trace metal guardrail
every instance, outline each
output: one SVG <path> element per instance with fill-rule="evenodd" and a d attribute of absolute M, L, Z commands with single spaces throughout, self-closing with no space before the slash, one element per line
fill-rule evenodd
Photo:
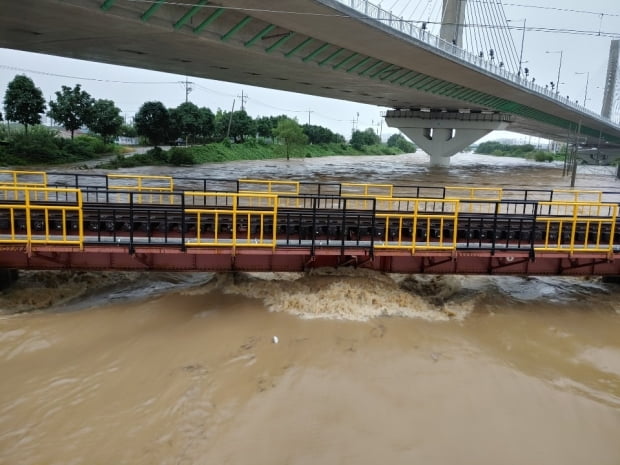
<path fill-rule="evenodd" d="M 10 170 L 0 170 L 0 186 L 12 186 L 15 188 L 12 192 L 14 197 L 15 197 L 24 192 L 16 188 L 24 187 L 33 188 L 43 188 L 47 187 L 47 173 L 42 171 L 32 171 Z M 4 190 L 4 200 L 9 200 L 9 190 Z M 31 190 L 30 193 L 37 197 L 40 192 Z"/>
<path fill-rule="evenodd" d="M 570 200 L 576 195 L 571 192 L 579 192 L 579 199 L 586 201 L 596 200 L 600 192 L 600 201 L 605 202 L 620 203 L 620 191 L 607 191 L 525 188 L 511 188 L 503 187 L 502 200 L 527 201 L 539 201 Z M 108 177 L 103 174 L 77 173 L 48 172 L 48 187 L 71 187 L 84 189 L 84 202 L 110 201 L 110 198 L 104 198 L 111 192 L 107 188 Z M 175 192 L 191 191 L 214 192 L 239 192 L 237 186 L 238 180 L 234 179 L 209 178 L 173 177 Z M 407 185 L 395 184 L 391 195 L 397 197 L 428 198 L 436 198 L 441 199 L 447 197 L 447 188 L 443 186 L 421 185 Z M 342 183 L 330 182 L 321 182 L 299 181 L 299 196 L 341 196 L 343 188 Z M 471 186 L 462 186 L 465 190 Z M 376 195 L 382 195 L 380 191 Z"/>
<path fill-rule="evenodd" d="M 296 195 L 300 193 L 300 181 L 263 180 L 261 179 L 239 179 L 237 182 L 237 192 L 241 193 L 244 192 L 256 192 L 277 193 L 291 195 Z"/>
<path fill-rule="evenodd" d="M 204 197 L 207 205 L 214 205 L 210 208 L 185 208 L 186 221 L 195 221 L 195 238 L 190 238 L 185 241 L 185 246 L 209 246 L 230 247 L 234 249 L 238 247 L 267 247 L 275 249 L 276 243 L 278 201 L 276 194 L 254 193 L 218 193 L 186 192 L 185 197 Z M 271 230 L 266 232 L 266 220 L 270 220 Z M 260 205 L 259 209 L 251 207 Z"/>
<path fill-rule="evenodd" d="M 384 241 L 375 243 L 375 249 L 401 249 L 410 250 L 413 255 L 416 250 L 455 250 L 457 246 L 459 200 L 414 199 L 384 199 L 378 198 L 377 204 L 388 204 L 396 201 L 400 205 L 405 204 L 411 208 L 411 212 L 398 211 L 385 213 L 381 212 L 376 214 L 377 218 L 384 220 L 385 224 L 383 233 Z"/>
<path fill-rule="evenodd" d="M 7 212 L 9 220 L 5 227 L 5 233 L 0 239 L 0 243 L 15 244 L 24 244 L 29 248 L 34 244 L 59 245 L 78 245 L 82 250 L 84 241 L 82 192 L 78 189 L 64 188 L 26 187 L 0 186 L 0 191 L 7 197 L 7 192 L 15 196 L 10 203 L 0 204 L 0 212 Z M 45 200 L 40 201 L 36 198 L 39 193 L 43 193 Z M 63 201 L 49 201 L 60 197 Z M 75 224 L 76 228 L 71 227 Z"/>
<path fill-rule="evenodd" d="M 542 223 L 544 227 L 543 245 L 533 247 L 537 251 L 550 251 L 555 252 L 568 251 L 572 254 L 583 252 L 599 252 L 612 253 L 618 208 L 618 204 L 604 204 L 592 202 L 542 202 L 538 205 L 548 216 L 537 216 L 537 222 Z"/>
<path fill-rule="evenodd" d="M 272 193 L 175 192 L 173 204 L 142 204 L 136 201 L 143 192 L 122 192 L 130 198 L 127 204 L 107 203 L 83 205 L 84 193 L 80 189 L 0 186 L 0 195 L 8 190 L 11 199 L 0 204 L 0 244 L 17 245 L 77 245 L 81 250 L 85 245 L 127 245 L 131 253 L 137 244 L 176 247 L 266 248 L 291 247 L 340 247 L 343 255 L 347 247 L 390 250 L 444 250 L 529 250 L 532 255 L 536 252 L 560 252 L 572 255 L 587 252 L 611 255 L 620 238 L 617 234 L 618 203 L 571 201 L 520 201 L 477 198 L 476 191 L 466 199 L 411 198 L 407 197 L 290 196 Z M 34 192 L 45 192 L 47 200 L 34 199 Z M 291 204 L 291 198 L 298 207 L 280 207 Z M 365 201 L 366 208 L 358 207 Z"/>
<path fill-rule="evenodd" d="M 495 64 L 493 60 L 487 60 L 438 37 L 415 25 L 413 21 L 407 20 L 394 14 L 367 0 L 335 0 L 347 6 L 371 19 L 420 41 L 446 54 L 478 69 L 504 79 L 532 91 L 557 101 L 574 109 L 600 120 L 617 125 L 612 119 L 606 118 L 582 105 L 576 103 L 554 91 L 549 89 Z"/>
<path fill-rule="evenodd" d="M 163 200 L 167 195 L 169 204 L 173 202 L 173 196 L 168 195 L 174 191 L 174 183 L 173 178 L 169 176 L 147 175 L 133 175 L 107 174 L 106 185 L 108 189 L 118 191 L 117 198 L 117 202 L 128 201 L 127 192 L 138 192 L 138 196 L 134 199 L 138 203 L 145 201 L 149 203 L 163 203 Z"/>

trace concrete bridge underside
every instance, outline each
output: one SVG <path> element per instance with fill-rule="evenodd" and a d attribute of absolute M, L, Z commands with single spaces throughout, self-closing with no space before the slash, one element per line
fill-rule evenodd
<path fill-rule="evenodd" d="M 282 0 L 271 2 L 267 11 L 263 0 L 194 0 L 187 2 L 108 0 L 0 0 L 0 47 L 136 67 L 296 92 L 398 109 L 428 110 L 450 112 L 511 115 L 505 129 L 525 134 L 563 140 L 576 135 L 579 126 L 581 143 L 592 146 L 620 143 L 620 127 L 594 116 L 579 112 L 569 106 L 462 61 L 413 37 L 406 35 L 368 18 L 334 0 Z M 414 135 L 415 121 L 402 118 L 391 123 Z M 455 131 L 466 132 L 470 127 L 451 127 L 444 140 Z M 426 127 L 441 133 L 445 127 L 428 123 Z M 493 130 L 487 124 L 473 130 Z"/>

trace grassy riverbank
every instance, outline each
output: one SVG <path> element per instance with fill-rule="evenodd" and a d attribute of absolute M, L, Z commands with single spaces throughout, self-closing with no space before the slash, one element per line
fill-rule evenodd
<path fill-rule="evenodd" d="M 550 162 L 556 160 L 564 160 L 565 156 L 564 152 L 555 153 L 553 152 L 538 149 L 530 144 L 513 145 L 500 143 L 495 141 L 489 141 L 479 144 L 474 152 L 476 153 L 497 156 L 504 156 L 524 158 L 542 162 Z"/>
<path fill-rule="evenodd" d="M 77 136 L 73 139 L 59 137 L 56 131 L 40 126 L 33 126 L 28 133 L 21 131 L 13 131 L 10 135 L 4 131 L 0 132 L 0 166 L 54 165 L 95 160 L 106 156 L 124 153 L 125 149 L 118 145 L 104 142 L 100 137 L 85 135 Z"/>
<path fill-rule="evenodd" d="M 286 154 L 283 146 L 252 141 L 240 144 L 233 144 L 224 142 L 188 147 L 174 147 L 167 151 L 160 148 L 154 148 L 143 154 L 137 154 L 130 156 L 119 155 L 113 159 L 97 165 L 97 168 L 114 169 L 134 167 L 148 165 L 185 165 L 242 160 L 253 160 L 285 158 Z M 318 144 L 298 147 L 290 153 L 291 158 L 311 158 L 338 155 L 395 155 L 405 153 L 398 148 L 385 145 L 364 146 L 359 150 L 348 144 Z"/>

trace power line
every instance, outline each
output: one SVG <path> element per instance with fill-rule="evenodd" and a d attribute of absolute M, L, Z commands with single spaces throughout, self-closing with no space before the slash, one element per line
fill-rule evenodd
<path fill-rule="evenodd" d="M 535 5 L 531 5 L 512 3 L 507 3 L 499 1 L 496 2 L 487 0 L 468 0 L 468 2 L 484 3 L 488 4 L 492 4 L 496 3 L 505 6 L 511 6 L 527 8 L 531 8 L 549 10 L 583 14 L 589 14 L 599 16 L 620 17 L 620 14 L 600 12 L 585 10 L 580 10 L 567 8 L 546 6 Z"/>
<path fill-rule="evenodd" d="M 162 4 L 174 6 L 195 7 L 209 9 L 227 10 L 251 12 L 257 12 L 277 14 L 286 14 L 308 16 L 346 18 L 355 18 L 354 16 L 343 14 L 306 12 L 290 10 L 282 10 L 262 8 L 232 7 L 228 6 L 204 4 L 205 5 L 197 5 L 194 3 L 156 0 L 125 0 L 131 3 L 135 3 Z M 574 13 L 595 15 L 600 16 L 620 17 L 620 14 L 566 8 L 512 3 L 504 3 L 500 1 L 495 2 L 487 0 L 467 0 L 471 2 L 491 4 L 497 4 L 507 6 L 511 6 L 559 11 Z M 399 20 L 395 18 L 384 18 L 386 19 Z"/>
<path fill-rule="evenodd" d="M 527 31 L 557 33 L 573 35 L 578 35 L 597 36 L 613 38 L 620 38 L 620 32 L 612 32 L 593 30 L 567 29 L 563 28 L 551 28 L 539 26 L 528 26 L 524 29 Z M 491 24 L 444 23 L 418 20 L 407 20 L 414 23 L 443 24 L 459 26 L 466 28 L 500 29 L 504 28 L 507 29 L 523 30 L 523 27 L 519 26 L 510 26 Z"/>
<path fill-rule="evenodd" d="M 254 12 L 278 14 L 284 14 L 321 17 L 353 18 L 353 16 L 345 14 L 336 14 L 304 12 L 288 10 L 278 10 L 262 8 L 233 7 L 227 6 L 206 4 L 202 5 L 197 5 L 193 3 L 168 1 L 148 0 L 125 0 L 131 3 L 141 3 L 176 6 L 191 7 L 195 7 L 207 9 L 225 10 L 249 12 Z"/>
<path fill-rule="evenodd" d="M 113 80 L 96 78 L 82 77 L 69 75 L 65 75 L 41 71 L 34 70 L 15 67 L 4 65 L 0 65 L 0 68 L 5 69 L 21 72 L 57 77 L 80 80 L 87 81 L 91 81 L 109 83 L 132 84 L 178 84 L 179 81 L 129 81 Z"/>

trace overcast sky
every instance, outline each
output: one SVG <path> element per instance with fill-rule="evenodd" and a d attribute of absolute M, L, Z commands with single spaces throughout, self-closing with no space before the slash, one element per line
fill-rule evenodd
<path fill-rule="evenodd" d="M 560 93 L 582 103 L 585 93 L 587 76 L 589 72 L 587 107 L 600 113 L 611 38 L 580 33 L 538 32 L 534 28 L 620 33 L 620 0 L 546 0 L 516 0 L 503 2 L 506 16 L 517 29 L 512 30 L 513 38 L 519 53 L 523 31 L 519 28 L 526 19 L 523 53 L 524 66 L 529 68 L 531 77 L 541 84 L 557 81 L 560 53 L 546 53 L 563 51 L 560 81 Z M 18 74 L 27 74 L 42 90 L 47 101 L 64 85 L 72 86 L 78 83 L 95 98 L 112 99 L 129 120 L 145 101 L 159 100 L 169 107 L 175 107 L 185 100 L 184 76 L 54 57 L 4 49 L 0 49 L 0 92 L 3 97 L 7 84 Z M 251 117 L 286 114 L 304 123 L 319 124 L 349 137 L 352 129 L 352 120 L 358 120 L 358 128 L 362 130 L 369 127 L 382 130 L 384 136 L 395 131 L 381 124 L 380 114 L 384 108 L 216 81 L 189 77 L 194 84 L 189 98 L 199 106 L 206 106 L 215 111 L 219 108 L 230 110 L 235 99 L 235 109 L 239 109 L 241 92 L 248 96 L 245 107 Z M 408 19 L 438 21 L 440 0 L 381 0 L 382 7 Z M 507 137 L 507 133 L 496 133 L 485 138 Z M 468 0 L 480 4 L 489 0 Z M 515 138 L 523 137 L 511 134 Z"/>

